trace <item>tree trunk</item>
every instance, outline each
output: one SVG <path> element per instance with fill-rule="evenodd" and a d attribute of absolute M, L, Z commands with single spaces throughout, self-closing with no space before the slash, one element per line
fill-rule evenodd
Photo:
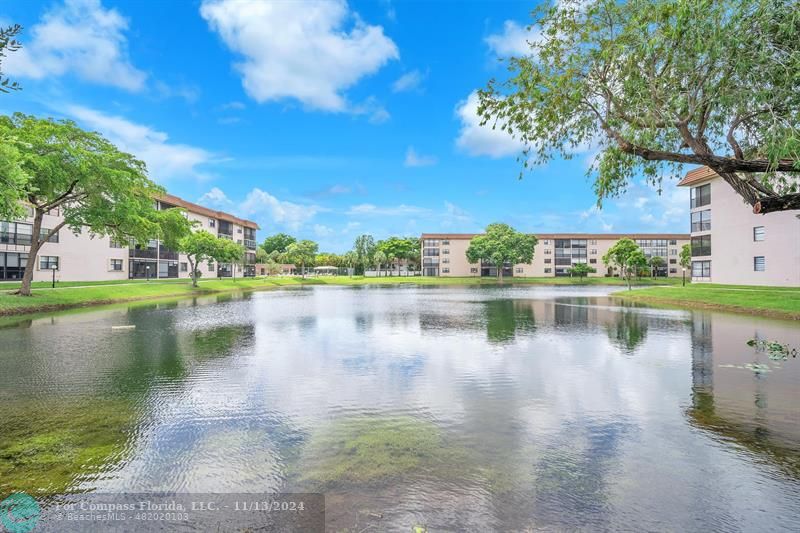
<path fill-rule="evenodd" d="M 31 296 L 31 286 L 34 270 L 36 266 L 37 256 L 40 249 L 43 243 L 40 242 L 40 237 L 42 221 L 44 213 L 37 208 L 35 211 L 33 227 L 32 230 L 31 243 L 28 255 L 28 260 L 23 274 L 22 283 L 20 288 L 18 294 L 24 296 Z"/>
<path fill-rule="evenodd" d="M 305 279 L 305 267 L 304 260 L 301 264 L 301 278 L 304 279 Z"/>
<path fill-rule="evenodd" d="M 197 270 L 194 262 L 191 258 L 191 256 L 187 256 L 188 262 L 189 260 L 190 270 L 190 276 L 192 283 L 192 287 L 197 287 Z"/>
<path fill-rule="evenodd" d="M 499 268 L 498 266 L 498 281 L 501 283 L 503 283 L 503 269 L 501 265 Z"/>

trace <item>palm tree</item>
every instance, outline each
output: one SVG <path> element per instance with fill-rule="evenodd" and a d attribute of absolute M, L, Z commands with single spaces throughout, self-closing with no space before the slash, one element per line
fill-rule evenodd
<path fill-rule="evenodd" d="M 378 271 L 378 277 L 382 276 L 382 265 L 387 262 L 387 258 L 386 254 L 382 251 L 378 249 L 373 256 L 373 260 L 375 264 Z"/>

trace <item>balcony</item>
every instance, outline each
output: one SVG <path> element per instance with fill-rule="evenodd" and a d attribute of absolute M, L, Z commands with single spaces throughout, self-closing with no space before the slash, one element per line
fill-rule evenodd
<path fill-rule="evenodd" d="M 256 240 L 244 238 L 244 245 L 247 249 L 254 250 L 257 248 Z"/>

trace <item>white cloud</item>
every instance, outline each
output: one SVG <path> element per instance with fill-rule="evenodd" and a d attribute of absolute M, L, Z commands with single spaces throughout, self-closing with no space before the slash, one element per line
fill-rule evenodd
<path fill-rule="evenodd" d="M 374 96 L 370 96 L 360 103 L 351 106 L 349 112 L 355 115 L 367 115 L 370 123 L 375 124 L 380 124 L 388 121 L 391 117 L 390 113 L 382 106 Z"/>
<path fill-rule="evenodd" d="M 121 117 L 108 115 L 96 110 L 76 105 L 67 106 L 66 113 L 88 127 L 99 132 L 122 150 L 146 162 L 150 176 L 157 181 L 186 177 L 198 179 L 203 179 L 207 177 L 197 168 L 210 161 L 212 154 L 201 148 L 183 144 L 169 143 L 167 133 L 159 131 L 147 126 L 131 122 Z"/>
<path fill-rule="evenodd" d="M 424 79 L 425 75 L 416 69 L 404 74 L 392 84 L 392 91 L 396 93 L 410 91 L 418 88 Z"/>
<path fill-rule="evenodd" d="M 477 92 L 473 91 L 466 100 L 461 102 L 456 109 L 456 114 L 462 123 L 456 143 L 460 149 L 473 156 L 484 155 L 497 158 L 519 154 L 523 148 L 523 144 L 501 129 L 499 124 L 493 130 L 491 122 L 481 126 L 481 120 L 477 113 L 479 101 Z"/>
<path fill-rule="evenodd" d="M 614 228 L 614 224 L 608 221 L 601 210 L 595 204 L 588 209 L 580 213 L 580 217 L 581 221 L 587 221 L 594 219 L 601 228 L 603 232 L 611 232 Z"/>
<path fill-rule="evenodd" d="M 280 200 L 269 193 L 258 188 L 254 188 L 249 192 L 244 201 L 240 204 L 239 209 L 243 216 L 252 217 L 268 217 L 272 221 L 286 227 L 291 230 L 296 231 L 324 209 L 316 205 L 306 205 Z"/>
<path fill-rule="evenodd" d="M 473 218 L 467 211 L 448 201 L 444 201 L 445 210 L 442 216 L 438 217 L 443 227 L 456 227 L 463 228 L 465 225 L 472 224 Z"/>
<path fill-rule="evenodd" d="M 233 204 L 233 203 L 222 190 L 217 187 L 213 187 L 213 188 L 201 196 L 197 202 L 202 205 L 214 207 L 222 209 L 230 208 Z"/>
<path fill-rule="evenodd" d="M 616 204 L 621 208 L 630 210 L 631 213 L 638 214 L 640 222 L 653 229 L 665 229 L 686 231 L 689 218 L 688 195 L 686 189 L 675 187 L 671 187 L 661 193 L 652 185 L 645 182 L 633 184 L 624 196 Z"/>
<path fill-rule="evenodd" d="M 314 234 L 318 237 L 322 238 L 327 237 L 335 233 L 333 229 L 327 226 L 320 224 L 315 224 L 313 227 Z"/>
<path fill-rule="evenodd" d="M 240 2 L 236 0 L 204 0 L 199 11 L 202 16 L 230 49 L 244 56 L 244 60 L 236 64 L 236 68 L 241 74 L 245 91 L 259 103 L 289 98 L 298 100 L 309 108 L 331 111 L 347 111 L 349 107 L 343 92 L 365 76 L 374 73 L 389 61 L 400 56 L 394 42 L 384 34 L 382 27 L 365 23 L 357 14 L 351 12 L 345 0 L 321 0 L 310 2 Z"/>
<path fill-rule="evenodd" d="M 520 56 L 528 55 L 532 52 L 529 42 L 536 42 L 541 38 L 541 34 L 537 30 L 531 31 L 511 20 L 505 21 L 502 33 L 490 35 L 484 39 L 490 49 L 499 57 Z"/>
<path fill-rule="evenodd" d="M 437 163 L 437 158 L 433 156 L 418 154 L 412 146 L 409 146 L 406 153 L 404 163 L 405 167 L 420 167 L 433 165 Z"/>
<path fill-rule="evenodd" d="M 219 108 L 222 110 L 242 110 L 246 108 L 245 104 L 241 102 L 237 101 L 232 101 L 224 104 Z"/>
<path fill-rule="evenodd" d="M 352 216 L 406 216 L 423 214 L 429 211 L 424 208 L 403 204 L 395 206 L 378 206 L 368 203 L 351 206 L 345 214 Z"/>
<path fill-rule="evenodd" d="M 127 54 L 127 38 L 124 33 L 128 28 L 128 22 L 116 9 L 105 9 L 99 0 L 65 0 L 64 4 L 46 12 L 38 23 L 31 28 L 29 41 L 25 43 L 23 48 L 6 58 L 3 66 L 7 74 L 26 78 L 39 79 L 72 74 L 90 82 L 118 87 L 131 91 L 138 91 L 144 88 L 147 74 L 132 65 Z"/>

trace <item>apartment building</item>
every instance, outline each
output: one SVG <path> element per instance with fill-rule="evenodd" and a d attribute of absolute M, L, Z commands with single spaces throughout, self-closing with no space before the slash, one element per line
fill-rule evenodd
<path fill-rule="evenodd" d="M 0 221 L 0 280 L 21 279 L 28 261 L 35 260 L 34 281 L 48 281 L 52 279 L 54 269 L 56 281 L 85 281 L 135 279 L 189 278 L 188 260 L 185 256 L 162 246 L 160 240 L 152 240 L 144 245 L 132 245 L 107 237 L 91 236 L 87 230 L 76 234 L 66 227 L 59 230 L 39 251 L 38 257 L 30 258 L 28 254 L 32 237 L 32 212 L 24 220 Z M 197 266 L 203 277 L 254 276 L 257 223 L 220 211 L 216 211 L 168 194 L 156 198 L 157 209 L 180 207 L 186 211 L 188 218 L 198 222 L 197 229 L 204 229 L 220 237 L 233 240 L 245 247 L 246 253 L 243 265 L 217 264 L 210 262 Z M 44 215 L 42 232 L 46 232 L 63 220 L 59 210 Z"/>
<path fill-rule="evenodd" d="M 689 242 L 689 234 L 593 234 L 565 233 L 561 234 L 536 234 L 538 241 L 532 262 L 528 264 L 504 265 L 503 277 L 543 277 L 569 276 L 568 269 L 579 263 L 585 263 L 597 270 L 589 276 L 600 277 L 618 274 L 613 269 L 609 269 L 602 263 L 602 257 L 621 238 L 630 238 L 637 242 L 647 257 L 661 256 L 666 264 L 656 272 L 656 276 L 673 277 L 682 275 L 679 259 L 681 247 Z M 485 276 L 492 277 L 497 275 L 497 266 L 486 264 L 470 263 L 466 257 L 466 251 L 474 234 L 445 234 L 432 233 L 421 235 L 423 265 L 421 273 L 425 276 L 459 277 L 464 276 Z"/>
<path fill-rule="evenodd" d="M 689 171 L 677 186 L 690 187 L 690 203 L 692 262 L 691 274 L 693 282 L 778 286 L 800 286 L 800 211 L 785 211 L 762 215 L 754 214 L 751 207 L 720 177 L 706 166 Z"/>

